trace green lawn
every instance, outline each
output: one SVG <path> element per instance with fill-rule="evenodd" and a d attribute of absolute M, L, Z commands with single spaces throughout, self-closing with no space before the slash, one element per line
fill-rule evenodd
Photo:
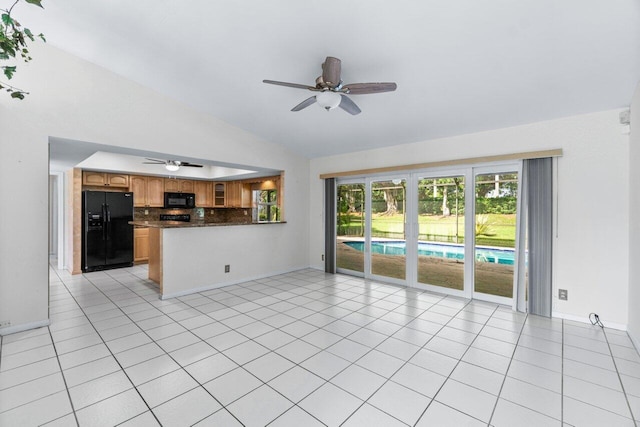
<path fill-rule="evenodd" d="M 516 218 L 515 214 L 485 214 L 479 216 L 485 225 L 476 227 L 478 231 L 481 227 L 483 234 L 477 236 L 478 244 L 485 245 L 507 247 L 514 247 Z M 460 215 L 458 219 L 457 240 L 456 237 L 456 221 L 455 214 L 447 217 L 432 215 L 419 215 L 420 240 L 439 241 L 464 243 L 464 217 Z M 372 220 L 372 236 L 404 239 L 404 216 L 400 214 L 389 216 L 374 214 Z M 338 235 L 358 235 L 362 233 L 362 218 L 358 214 L 340 215 L 338 230 Z"/>

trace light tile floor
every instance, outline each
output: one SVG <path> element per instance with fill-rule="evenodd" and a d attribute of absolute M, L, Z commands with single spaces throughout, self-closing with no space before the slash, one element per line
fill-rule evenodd
<path fill-rule="evenodd" d="M 0 349 L 0 426 L 102 426 L 183 426 L 323 426 L 632 426 L 640 415 L 640 357 L 625 332 L 572 322 L 513 313 L 508 307 L 451 297 L 312 270 L 304 270 L 164 301 L 159 299 L 143 265 L 130 268 L 74 276 L 52 268 L 50 290 L 51 326 L 2 337 Z"/>

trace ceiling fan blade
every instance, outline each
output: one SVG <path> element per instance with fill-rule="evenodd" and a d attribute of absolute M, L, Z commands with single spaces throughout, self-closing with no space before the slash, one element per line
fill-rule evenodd
<path fill-rule="evenodd" d="M 339 85 L 340 81 L 341 67 L 341 63 L 340 59 L 332 57 L 327 57 L 322 65 L 323 72 L 322 77 L 323 81 L 328 87 L 333 88 Z"/>
<path fill-rule="evenodd" d="M 263 84 L 264 83 L 283 86 L 288 87 L 303 89 L 313 90 L 317 89 L 313 86 L 305 85 L 293 83 L 284 82 L 269 80 L 263 80 Z"/>
<path fill-rule="evenodd" d="M 354 115 L 361 113 L 361 111 L 359 107 L 349 98 L 345 95 L 341 93 L 341 103 L 340 101 L 339 107 L 351 114 Z"/>
<path fill-rule="evenodd" d="M 346 93 L 353 95 L 369 94 L 386 92 L 395 91 L 397 87 L 396 83 L 390 82 L 386 82 L 382 83 L 357 83 L 344 85 L 342 90 Z"/>
<path fill-rule="evenodd" d="M 191 163 L 185 162 L 181 162 L 180 164 L 181 168 L 182 166 L 189 167 L 195 167 L 202 168 L 203 166 L 203 165 Z"/>
<path fill-rule="evenodd" d="M 150 161 L 148 162 L 143 162 L 143 164 L 164 164 L 167 162 L 163 160 L 154 159 L 150 158 L 147 158 L 145 159 Z"/>
<path fill-rule="evenodd" d="M 299 111 L 311 105 L 316 102 L 316 98 L 317 97 L 313 96 L 309 98 L 308 98 L 300 103 L 301 104 L 296 105 L 291 111 Z"/>

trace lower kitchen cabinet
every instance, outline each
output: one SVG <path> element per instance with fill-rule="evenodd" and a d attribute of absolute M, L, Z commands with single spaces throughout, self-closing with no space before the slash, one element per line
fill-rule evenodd
<path fill-rule="evenodd" d="M 139 228 L 134 228 L 134 263 L 143 263 L 148 262 L 149 258 L 149 229 L 147 228 L 137 227 Z"/>

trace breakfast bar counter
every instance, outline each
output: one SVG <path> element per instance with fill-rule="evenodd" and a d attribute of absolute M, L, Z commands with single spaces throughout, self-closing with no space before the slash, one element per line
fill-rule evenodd
<path fill-rule="evenodd" d="M 208 222 L 201 219 L 187 222 L 175 221 L 131 221 L 132 226 L 149 228 L 149 279 L 158 284 L 162 300 L 267 276 L 281 272 L 275 264 L 269 262 L 270 257 L 252 257 L 253 253 L 270 253 L 277 248 L 282 229 L 286 222 L 252 223 Z"/>

